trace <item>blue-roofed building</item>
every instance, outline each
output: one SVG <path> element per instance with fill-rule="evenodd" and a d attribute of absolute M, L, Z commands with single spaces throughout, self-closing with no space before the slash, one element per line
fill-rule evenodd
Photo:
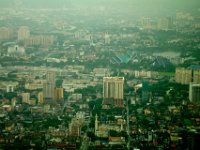
<path fill-rule="evenodd" d="M 165 67 L 171 64 L 169 60 L 169 59 L 163 57 L 157 56 L 159 57 L 156 57 L 153 63 L 153 66 L 160 66 Z"/>
<path fill-rule="evenodd" d="M 187 68 L 194 70 L 200 69 L 200 65 L 191 65 Z"/>
<path fill-rule="evenodd" d="M 127 63 L 131 60 L 132 54 L 127 52 L 128 53 L 115 53 L 113 57 L 112 58 L 112 62 L 115 63 L 119 63 L 117 64 L 122 63 Z"/>

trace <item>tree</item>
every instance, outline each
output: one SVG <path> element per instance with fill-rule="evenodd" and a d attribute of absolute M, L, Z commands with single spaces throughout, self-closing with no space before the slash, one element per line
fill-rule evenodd
<path fill-rule="evenodd" d="M 7 92 L 9 93 L 5 93 L 4 97 L 7 99 L 11 100 L 12 98 L 17 97 L 17 93 L 13 92 Z"/>
<path fill-rule="evenodd" d="M 109 133 L 109 135 L 113 137 L 117 137 L 119 135 L 117 131 L 113 130 L 110 130 Z"/>
<path fill-rule="evenodd" d="M 90 131 L 88 133 L 87 131 L 87 136 L 92 140 L 90 141 L 94 142 L 96 138 L 94 133 Z"/>
<path fill-rule="evenodd" d="M 62 87 L 63 80 L 62 79 L 58 79 L 57 81 L 56 79 L 56 87 Z"/>

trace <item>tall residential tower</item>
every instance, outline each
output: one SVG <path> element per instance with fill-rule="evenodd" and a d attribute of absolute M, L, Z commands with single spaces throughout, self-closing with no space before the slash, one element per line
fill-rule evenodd
<path fill-rule="evenodd" d="M 123 104 L 124 94 L 124 77 L 104 77 L 103 80 L 103 105 L 111 105 L 115 107 L 123 107 L 124 103 Z"/>
<path fill-rule="evenodd" d="M 55 86 L 56 88 L 55 81 L 55 74 L 52 72 L 47 72 L 46 75 L 46 80 L 43 85 L 43 90 L 44 102 L 47 103 L 51 103 L 55 101 Z"/>

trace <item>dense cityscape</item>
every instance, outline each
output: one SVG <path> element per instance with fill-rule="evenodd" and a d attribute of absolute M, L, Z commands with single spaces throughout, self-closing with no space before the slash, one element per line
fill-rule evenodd
<path fill-rule="evenodd" d="M 62 149 L 93 150 L 97 149 L 114 150 L 145 150 L 149 149 L 168 150 L 196 150 L 200 141 L 200 17 L 200 9 L 191 11 L 187 10 L 177 10 L 168 14 L 164 14 L 155 16 L 146 14 L 131 16 L 130 10 L 122 11 L 119 6 L 110 7 L 103 5 L 92 7 L 72 7 L 73 3 L 57 8 L 32 8 L 22 0 L 13 0 L 12 7 L 1 0 L 0 13 L 0 149 L 4 150 L 38 149 L 51 150 Z M 62 5 L 64 1 L 60 1 L 59 5 Z"/>

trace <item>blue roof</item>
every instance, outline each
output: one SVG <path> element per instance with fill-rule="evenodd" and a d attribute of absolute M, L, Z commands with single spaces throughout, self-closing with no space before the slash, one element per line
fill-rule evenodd
<path fill-rule="evenodd" d="M 120 54 L 116 54 L 116 56 L 120 61 L 122 63 L 128 63 L 130 60 L 130 56 L 127 54 L 122 54 L 124 53 Z"/>
<path fill-rule="evenodd" d="M 199 69 L 200 69 L 200 65 L 192 65 L 187 68 L 189 68 L 194 70 Z"/>
<path fill-rule="evenodd" d="M 170 62 L 167 58 L 161 57 L 156 57 L 156 59 L 154 61 L 154 65 L 163 66 L 169 65 L 170 63 Z"/>

